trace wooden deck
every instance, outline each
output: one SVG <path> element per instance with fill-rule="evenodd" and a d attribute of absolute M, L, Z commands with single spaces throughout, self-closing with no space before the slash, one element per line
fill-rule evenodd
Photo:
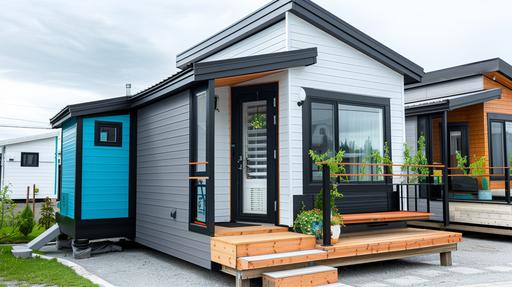
<path fill-rule="evenodd" d="M 365 213 L 351 214 L 346 214 L 342 215 L 344 225 L 354 224 L 367 223 L 382 222 L 399 221 L 420 220 L 424 220 L 428 219 L 433 214 L 426 212 L 400 211 L 396 211 L 392 212 Z"/>

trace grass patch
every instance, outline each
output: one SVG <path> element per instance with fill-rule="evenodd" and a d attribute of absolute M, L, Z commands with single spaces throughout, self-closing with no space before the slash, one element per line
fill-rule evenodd
<path fill-rule="evenodd" d="M 25 259 L 15 258 L 11 253 L 11 246 L 2 246 L 0 249 L 0 277 L 5 281 L 16 281 L 21 283 L 53 285 L 58 286 L 78 286 L 82 287 L 97 286 L 88 280 L 76 274 L 74 270 L 57 262 L 57 260 L 47 260 L 39 258 L 33 258 Z"/>
<path fill-rule="evenodd" d="M 0 229 L 0 244 L 12 244 L 25 243 L 30 241 L 38 236 L 43 232 L 45 231 L 44 227 L 43 227 L 39 225 L 35 225 L 33 231 L 26 237 L 18 231 L 13 232 L 13 228 L 11 227 L 4 227 Z"/>

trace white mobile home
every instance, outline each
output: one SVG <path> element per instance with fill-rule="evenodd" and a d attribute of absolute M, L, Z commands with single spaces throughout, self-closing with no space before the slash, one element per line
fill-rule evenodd
<path fill-rule="evenodd" d="M 15 200 L 22 200 L 26 198 L 27 185 L 31 187 L 31 192 L 34 184 L 40 189 L 36 195 L 36 199 L 43 199 L 47 196 L 51 198 L 57 198 L 58 178 L 58 140 L 60 131 L 53 131 L 48 133 L 18 138 L 0 141 L 0 150 L 1 154 L 0 167 L 0 182 L 2 187 L 8 185 L 12 191 L 11 198 Z"/>

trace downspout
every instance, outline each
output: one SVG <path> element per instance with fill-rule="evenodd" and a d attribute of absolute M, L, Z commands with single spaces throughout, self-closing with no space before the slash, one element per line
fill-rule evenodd
<path fill-rule="evenodd" d="M 0 165 L 1 169 L 0 170 L 0 188 L 3 188 L 4 184 L 4 180 L 5 172 L 4 173 L 5 167 L 5 150 L 6 150 L 5 146 L 2 146 L 2 153 Z"/>

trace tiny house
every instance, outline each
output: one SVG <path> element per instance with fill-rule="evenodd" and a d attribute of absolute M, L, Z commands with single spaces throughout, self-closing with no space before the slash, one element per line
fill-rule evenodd
<path fill-rule="evenodd" d="M 58 179 L 58 144 L 60 131 L 52 131 L 52 132 L 5 140 L 0 141 L 0 187 L 8 186 L 11 192 L 10 197 L 16 201 L 25 201 L 27 196 L 27 187 L 30 187 L 30 198 L 32 198 L 33 187 L 35 184 L 39 191 L 35 196 L 36 200 L 41 200 L 47 197 L 57 199 Z"/>
<path fill-rule="evenodd" d="M 425 137 L 427 149 L 425 151 L 430 163 L 442 162 L 446 158 L 452 176 L 449 182 L 449 223 L 451 228 L 507 234 L 512 226 L 512 209 L 510 202 L 509 170 L 512 151 L 512 89 L 512 66 L 501 59 L 497 58 L 426 73 L 421 82 L 406 86 L 405 97 L 406 131 L 407 142 L 413 148 L 421 134 Z M 462 171 L 457 169 L 457 151 L 462 156 L 466 156 L 469 164 L 482 157 L 485 158 L 484 166 L 485 170 L 483 177 L 461 176 Z M 427 199 L 438 215 L 443 213 L 439 197 L 434 195 L 430 198 L 422 198 L 423 209 Z M 482 181 L 488 181 L 488 188 L 482 185 Z"/>
<path fill-rule="evenodd" d="M 423 74 L 422 68 L 310 1 L 304 0 L 277 0 L 270 3 L 220 32 L 177 55 L 176 64 L 180 72 L 132 96 L 67 106 L 51 120 L 53 126 L 63 129 L 61 210 L 58 216 L 62 231 L 72 237 L 89 239 L 119 236 L 130 237 L 141 244 L 206 268 L 220 264 L 237 273 L 236 256 L 227 258 L 215 246 L 232 244 L 231 239 L 222 242 L 222 235 L 240 235 L 238 244 L 250 242 L 250 233 L 284 231 L 276 237 L 276 241 L 298 242 L 304 239 L 314 249 L 314 237 L 287 232 L 303 203 L 311 202 L 322 186 L 322 175 L 308 155 L 310 148 L 322 153 L 344 150 L 346 162 L 360 162 L 370 153 L 383 154 L 386 146 L 390 148 L 393 161 L 401 163 L 404 138 L 404 85 L 419 83 Z M 390 179 L 352 179 L 341 185 L 345 196 L 335 204 L 346 214 L 394 212 L 402 209 Z M 443 254 L 455 249 L 460 235 L 437 233 L 446 244 Z M 237 226 L 252 229 L 246 232 L 229 229 Z M 363 172 L 351 166 L 350 173 Z M 326 257 L 327 251 L 312 251 Z M 427 250 L 435 243 L 425 242 Z"/>

